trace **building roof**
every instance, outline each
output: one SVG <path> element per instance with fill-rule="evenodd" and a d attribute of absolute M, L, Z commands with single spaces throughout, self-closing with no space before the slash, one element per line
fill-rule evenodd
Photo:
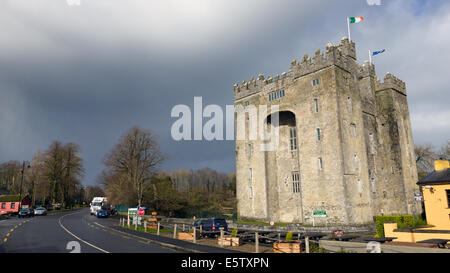
<path fill-rule="evenodd" d="M 433 184 L 450 184 L 450 168 L 447 168 L 447 169 L 440 171 L 434 171 L 423 178 L 417 182 L 418 185 Z"/>

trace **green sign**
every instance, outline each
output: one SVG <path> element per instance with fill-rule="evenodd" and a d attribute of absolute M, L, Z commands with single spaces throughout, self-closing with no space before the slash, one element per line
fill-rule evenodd
<path fill-rule="evenodd" d="M 325 210 L 320 210 L 316 211 L 313 211 L 313 217 L 327 217 L 327 214 Z"/>
<path fill-rule="evenodd" d="M 137 208 L 129 208 L 128 210 L 128 214 L 131 215 L 137 215 Z"/>

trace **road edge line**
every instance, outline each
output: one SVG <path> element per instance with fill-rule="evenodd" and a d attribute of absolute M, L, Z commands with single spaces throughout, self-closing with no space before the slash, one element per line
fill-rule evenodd
<path fill-rule="evenodd" d="M 104 227 L 107 229 L 133 237 L 150 242 L 150 243 L 177 250 L 180 250 L 192 253 L 204 253 L 204 252 L 192 249 L 179 246 L 172 244 L 161 242 L 151 239 L 138 236 L 127 232 L 121 231 L 120 230 L 108 227 Z"/>
<path fill-rule="evenodd" d="M 58 223 L 60 226 L 62 228 L 68 233 L 72 236 L 79 240 L 80 241 L 92 247 L 105 253 L 111 253 L 101 248 L 89 243 L 90 242 L 85 241 L 82 239 L 78 237 L 72 233 L 66 228 L 62 225 L 61 220 L 63 218 L 66 216 L 78 213 L 80 212 L 74 212 L 76 213 L 72 213 L 64 215 L 59 218 L 58 219 Z"/>

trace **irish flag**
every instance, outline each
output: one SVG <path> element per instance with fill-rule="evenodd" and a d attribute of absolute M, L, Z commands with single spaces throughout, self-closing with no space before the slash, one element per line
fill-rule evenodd
<path fill-rule="evenodd" d="M 349 20 L 350 23 L 358 23 L 362 21 L 363 21 L 364 18 L 362 17 L 350 17 Z"/>
<path fill-rule="evenodd" d="M 356 23 L 362 22 L 365 19 L 362 17 L 347 17 L 348 31 L 348 37 L 351 42 L 351 36 L 350 25 Z"/>

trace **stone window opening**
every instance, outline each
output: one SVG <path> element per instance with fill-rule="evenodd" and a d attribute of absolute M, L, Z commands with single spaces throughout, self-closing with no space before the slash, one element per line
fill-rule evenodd
<path fill-rule="evenodd" d="M 313 79 L 311 82 L 312 86 L 317 86 L 321 83 L 320 82 L 319 78 L 315 78 L 317 79 Z"/>
<path fill-rule="evenodd" d="M 319 140 L 320 142 L 322 138 L 321 129 L 320 128 L 316 128 L 316 133 L 318 142 Z"/>
<path fill-rule="evenodd" d="M 290 131 L 289 132 L 289 139 L 288 150 L 291 151 L 296 151 L 298 148 L 297 136 L 296 123 L 296 118 L 294 113 L 290 111 L 281 111 L 277 113 L 279 114 L 278 118 L 278 126 L 287 126 L 286 130 Z M 272 123 L 272 114 L 267 116 L 266 121 L 267 125 Z"/>
<path fill-rule="evenodd" d="M 299 177 L 300 177 L 298 172 L 292 172 L 292 189 L 293 193 L 300 193 L 300 184 Z"/>
<path fill-rule="evenodd" d="M 251 143 L 249 143 L 247 147 L 247 154 L 250 159 L 252 157 L 253 149 L 253 144 Z"/>
<path fill-rule="evenodd" d="M 251 186 L 248 188 L 248 193 L 249 199 L 252 199 L 253 197 L 253 190 Z"/>
<path fill-rule="evenodd" d="M 249 181 L 252 181 L 253 175 L 252 168 L 249 168 L 248 171 L 248 177 Z"/>
<path fill-rule="evenodd" d="M 271 101 L 279 99 L 285 96 L 285 90 L 283 89 L 269 93 L 268 97 L 269 99 L 269 101 Z"/>
<path fill-rule="evenodd" d="M 359 170 L 359 159 L 357 155 L 358 154 L 354 154 L 354 159 L 355 169 L 358 170 Z"/>
<path fill-rule="evenodd" d="M 290 151 L 296 151 L 297 149 L 297 136 L 296 129 L 295 127 L 291 127 L 290 130 Z"/>
<path fill-rule="evenodd" d="M 323 161 L 321 157 L 319 157 L 318 160 L 318 168 L 321 172 L 323 169 Z"/>
<path fill-rule="evenodd" d="M 356 124 L 354 123 L 350 123 L 350 129 L 351 135 L 352 137 L 356 137 Z"/>
<path fill-rule="evenodd" d="M 319 112 L 319 101 L 316 97 L 314 100 L 314 112 L 317 113 Z"/>
<path fill-rule="evenodd" d="M 352 107 L 352 101 L 350 96 L 348 96 L 347 99 L 347 108 L 348 112 L 352 112 L 353 108 Z"/>

